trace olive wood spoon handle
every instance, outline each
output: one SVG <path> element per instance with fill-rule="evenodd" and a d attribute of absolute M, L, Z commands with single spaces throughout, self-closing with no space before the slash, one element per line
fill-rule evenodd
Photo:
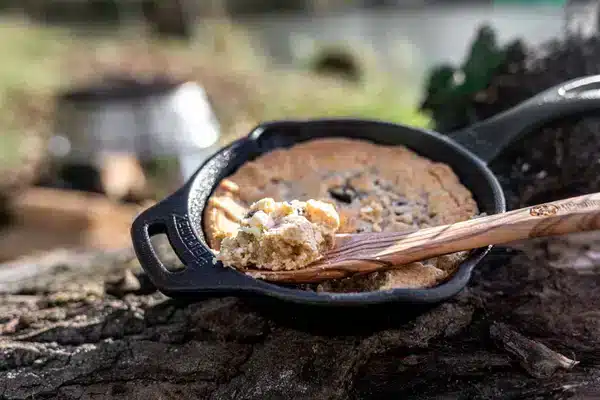
<path fill-rule="evenodd" d="M 312 283 L 395 268 L 402 268 L 402 265 L 460 251 L 470 250 L 496 244 L 501 244 L 524 239 L 551 236 L 600 229 L 600 193 L 594 193 L 489 216 L 481 217 L 452 224 L 404 232 L 345 234 L 336 234 L 336 243 L 334 248 L 325 254 L 322 258 L 302 269 L 286 271 L 273 271 L 250 269 L 243 271 L 248 275 L 269 281 L 295 283 Z"/>

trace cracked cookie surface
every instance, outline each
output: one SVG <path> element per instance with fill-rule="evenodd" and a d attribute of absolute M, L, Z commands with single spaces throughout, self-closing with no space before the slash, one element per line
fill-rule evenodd
<path fill-rule="evenodd" d="M 233 236 L 251 204 L 267 196 L 279 201 L 312 199 L 334 203 L 340 217 L 339 233 L 399 231 L 453 223 L 469 219 L 478 214 L 478 208 L 469 190 L 463 186 L 449 166 L 429 160 L 402 146 L 384 146 L 361 140 L 338 138 L 305 141 L 287 149 L 277 149 L 245 164 L 232 175 L 221 182 L 209 200 L 204 216 L 204 228 L 211 248 L 218 250 L 224 238 Z M 431 287 L 446 279 L 466 256 L 466 251 L 411 264 L 405 268 L 328 282 L 307 288 L 328 291 L 361 291 L 407 287 Z"/>

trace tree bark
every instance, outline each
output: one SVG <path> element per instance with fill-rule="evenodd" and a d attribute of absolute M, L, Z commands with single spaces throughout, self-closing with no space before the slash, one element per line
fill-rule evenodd
<path fill-rule="evenodd" d="M 191 303 L 169 299 L 155 291 L 141 272 L 132 252 L 78 254 L 61 250 L 0 268 L 0 333 L 0 397 L 8 399 L 165 399 L 335 399 L 402 398 L 429 399 L 594 398 L 600 395 L 600 360 L 597 349 L 600 339 L 600 276 L 554 265 L 549 259 L 558 252 L 565 264 L 572 264 L 577 257 L 590 252 L 589 245 L 600 239 L 596 234 L 515 244 L 515 249 L 496 249 L 476 272 L 470 286 L 452 301 L 424 309 L 401 304 L 360 310 L 330 310 L 301 307 L 260 298 L 203 298 Z"/>

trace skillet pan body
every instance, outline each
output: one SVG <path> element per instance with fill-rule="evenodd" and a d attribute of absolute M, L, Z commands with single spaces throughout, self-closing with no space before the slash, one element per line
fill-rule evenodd
<path fill-rule="evenodd" d="M 447 137 L 431 131 L 378 121 L 343 119 L 324 119 L 305 121 L 279 121 L 260 125 L 246 137 L 219 151 L 204 163 L 186 185 L 173 195 L 140 215 L 134 224 L 133 235 L 139 239 L 136 251 L 146 271 L 159 290 L 173 297 L 184 295 L 207 293 L 234 294 L 244 292 L 258 293 L 294 302 L 329 305 L 362 305 L 398 301 L 421 303 L 439 302 L 453 296 L 466 285 L 476 264 L 487 254 L 491 246 L 474 250 L 459 266 L 455 274 L 447 281 L 433 288 L 423 289 L 395 289 L 383 291 L 355 293 L 320 293 L 287 287 L 254 279 L 230 268 L 224 268 L 220 262 L 215 264 L 203 231 L 202 216 L 208 199 L 220 181 L 233 173 L 243 164 L 277 148 L 287 148 L 304 141 L 330 137 L 339 137 L 365 140 L 384 145 L 402 145 L 431 160 L 446 163 L 454 170 L 463 184 L 472 192 L 481 212 L 492 214 L 506 211 L 503 193 L 499 183 L 483 161 Z M 166 233 L 173 248 L 187 267 L 182 271 L 171 272 L 157 259 L 149 243 L 149 236 L 158 233 Z"/>
<path fill-rule="evenodd" d="M 205 162 L 185 185 L 172 195 L 141 213 L 132 224 L 131 233 L 135 252 L 150 280 L 162 292 L 172 297 L 197 297 L 201 295 L 227 295 L 260 294 L 300 304 L 334 306 L 352 306 L 399 302 L 424 305 L 443 301 L 453 296 L 466 286 L 474 268 L 490 250 L 491 246 L 473 250 L 451 278 L 436 287 L 425 289 L 401 289 L 356 293 L 316 293 L 254 279 L 231 268 L 225 268 L 215 260 L 207 244 L 203 230 L 202 217 L 207 200 L 220 181 L 234 172 L 244 163 L 275 149 L 289 147 L 304 141 L 329 137 L 340 137 L 366 140 L 385 145 L 402 145 L 431 160 L 448 164 L 474 196 L 481 212 L 492 214 L 505 212 L 505 199 L 500 185 L 486 164 L 514 140 L 550 121 L 600 109 L 600 74 L 575 79 L 548 89 L 513 108 L 461 131 L 446 135 L 427 130 L 379 121 L 351 119 L 321 119 L 302 121 L 279 121 L 261 124 L 247 136 L 220 150 Z M 150 236 L 165 233 L 172 247 L 187 268 L 172 272 L 158 259 L 150 241 Z"/>

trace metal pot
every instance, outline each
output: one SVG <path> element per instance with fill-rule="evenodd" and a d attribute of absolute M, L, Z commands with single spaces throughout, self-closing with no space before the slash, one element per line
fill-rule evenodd
<path fill-rule="evenodd" d="M 91 165 L 104 153 L 125 153 L 133 155 L 141 161 L 174 157 L 179 161 L 181 177 L 186 180 L 204 159 L 214 152 L 220 135 L 219 126 L 205 92 L 197 83 L 164 79 L 158 79 L 142 82 L 127 78 L 107 78 L 101 84 L 69 91 L 58 96 L 55 124 L 55 135 L 50 141 L 50 152 L 59 162 Z"/>

